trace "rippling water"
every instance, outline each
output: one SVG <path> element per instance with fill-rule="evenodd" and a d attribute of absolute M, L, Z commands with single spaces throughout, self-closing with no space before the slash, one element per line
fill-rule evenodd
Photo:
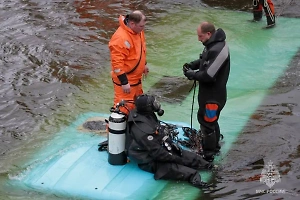
<path fill-rule="evenodd" d="M 66 106 L 68 97 L 77 92 L 82 86 L 86 85 L 102 73 L 108 61 L 109 55 L 106 46 L 109 36 L 109 31 L 113 31 L 115 16 L 105 17 L 105 11 L 99 8 L 106 7 L 105 3 L 100 2 L 96 5 L 89 4 L 88 2 L 82 2 L 64 1 L 60 2 L 46 1 L 5 1 L 1 6 L 1 66 L 1 119 L 0 123 L 3 127 L 0 134 L 6 138 L 13 137 L 17 139 L 21 139 L 30 133 L 36 125 L 40 123 L 47 117 Z"/>

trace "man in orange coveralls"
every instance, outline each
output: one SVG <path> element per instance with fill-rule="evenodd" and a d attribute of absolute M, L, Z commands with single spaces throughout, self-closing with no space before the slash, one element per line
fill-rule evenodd
<path fill-rule="evenodd" d="M 266 16 L 267 21 L 267 25 L 266 28 L 270 28 L 274 26 L 275 24 L 275 16 L 274 5 L 272 1 L 273 0 L 253 0 L 253 21 L 260 21 L 262 17 L 262 12 L 263 8 Z"/>
<path fill-rule="evenodd" d="M 114 107 L 123 100 L 126 102 L 125 106 L 119 107 L 120 111 L 126 114 L 135 107 L 134 104 L 135 97 L 143 94 L 142 85 L 142 81 L 143 73 L 146 77 L 149 71 L 146 60 L 146 44 L 144 30 L 146 22 L 146 17 L 141 11 L 137 10 L 125 16 L 127 17 L 121 16 L 119 18 L 119 27 L 113 35 L 109 43 L 109 47 L 111 56 L 111 66 L 112 70 L 111 73 L 112 79 L 114 86 Z"/>

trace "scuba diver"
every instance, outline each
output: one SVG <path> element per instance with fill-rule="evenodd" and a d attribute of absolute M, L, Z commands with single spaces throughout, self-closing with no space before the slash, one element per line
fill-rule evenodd
<path fill-rule="evenodd" d="M 221 147 L 219 142 L 223 137 L 220 130 L 219 121 L 220 114 L 226 104 L 227 98 L 227 83 L 230 71 L 230 55 L 229 48 L 226 42 L 226 35 L 223 29 L 219 28 L 217 30 L 211 22 L 202 22 L 197 28 L 198 39 L 205 47 L 197 59 L 183 65 L 183 73 L 189 80 L 193 80 L 195 87 L 198 82 L 198 106 L 197 119 L 200 125 L 200 129 L 198 134 L 200 134 L 202 139 L 201 140 L 204 159 L 210 162 L 214 160 L 215 155 L 219 154 Z"/>
<path fill-rule="evenodd" d="M 176 180 L 187 181 L 197 188 L 206 188 L 210 185 L 202 181 L 198 170 L 205 169 L 215 169 L 215 167 L 212 163 L 205 160 L 200 155 L 183 149 L 173 141 L 168 133 L 169 133 L 168 127 L 159 121 L 155 113 L 156 112 L 160 117 L 165 113 L 161 108 L 160 104 L 153 95 L 142 94 L 136 98 L 135 103 L 136 108 L 130 111 L 127 122 L 126 143 L 125 147 L 127 155 L 131 160 L 136 162 L 140 169 L 154 174 L 155 180 L 163 179 L 168 180 Z"/>
<path fill-rule="evenodd" d="M 260 21 L 262 18 L 262 10 L 264 10 L 266 17 L 267 21 L 267 25 L 266 28 L 270 28 L 275 26 L 275 14 L 274 5 L 272 1 L 273 0 L 253 0 L 253 20 L 251 21 Z"/>

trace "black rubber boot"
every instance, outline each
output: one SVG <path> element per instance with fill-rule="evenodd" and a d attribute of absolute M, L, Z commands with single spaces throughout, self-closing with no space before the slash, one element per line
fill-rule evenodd
<path fill-rule="evenodd" d="M 217 125 L 215 129 L 216 135 L 216 149 L 215 150 L 216 154 L 219 154 L 220 152 L 221 146 L 219 142 L 219 141 L 223 139 L 223 136 L 220 132 L 220 128 L 218 124 Z"/>
<path fill-rule="evenodd" d="M 203 158 L 205 160 L 208 162 L 213 162 L 214 160 L 214 153 L 204 153 Z"/>
<path fill-rule="evenodd" d="M 266 16 L 267 20 L 267 24 L 266 28 L 271 28 L 275 26 L 275 16 L 273 15 L 271 16 Z"/>
<path fill-rule="evenodd" d="M 214 156 L 216 153 L 216 141 L 217 143 L 216 134 L 214 130 L 213 132 L 212 132 L 208 134 L 203 134 L 202 142 L 203 152 L 203 157 L 206 161 L 211 162 L 214 160 Z"/>
<path fill-rule="evenodd" d="M 209 186 L 209 184 L 202 181 L 201 182 L 201 178 L 198 172 L 196 174 L 192 176 L 189 182 L 195 187 L 202 189 L 203 188 L 208 188 Z"/>
<path fill-rule="evenodd" d="M 262 11 L 258 11 L 254 10 L 253 13 L 253 21 L 255 22 L 256 21 L 260 21 L 262 18 Z"/>

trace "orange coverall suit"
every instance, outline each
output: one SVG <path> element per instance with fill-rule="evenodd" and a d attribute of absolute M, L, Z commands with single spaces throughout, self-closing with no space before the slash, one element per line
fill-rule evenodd
<path fill-rule="evenodd" d="M 144 31 L 138 34 L 131 30 L 124 22 L 125 17 L 120 15 L 119 20 L 120 25 L 117 30 L 113 35 L 109 43 L 109 47 L 111 55 L 111 66 L 112 70 L 111 73 L 112 79 L 114 86 L 114 107 L 122 100 L 127 101 L 126 108 L 120 106 L 120 110 L 126 114 L 135 107 L 133 102 L 136 96 L 143 94 L 142 85 L 142 77 L 145 69 L 146 61 L 146 44 Z M 127 78 L 128 82 L 130 85 L 130 93 L 124 93 L 121 86 L 127 84 L 126 81 L 121 84 L 120 76 L 123 76 L 123 82 L 124 80 L 124 74 Z"/>
<path fill-rule="evenodd" d="M 267 19 L 267 24 L 268 26 L 276 24 L 275 23 L 275 14 L 274 5 L 272 1 L 273 0 L 253 0 L 253 16 L 255 21 L 257 21 L 261 20 L 262 16 L 262 10 L 264 9 L 265 14 Z"/>

